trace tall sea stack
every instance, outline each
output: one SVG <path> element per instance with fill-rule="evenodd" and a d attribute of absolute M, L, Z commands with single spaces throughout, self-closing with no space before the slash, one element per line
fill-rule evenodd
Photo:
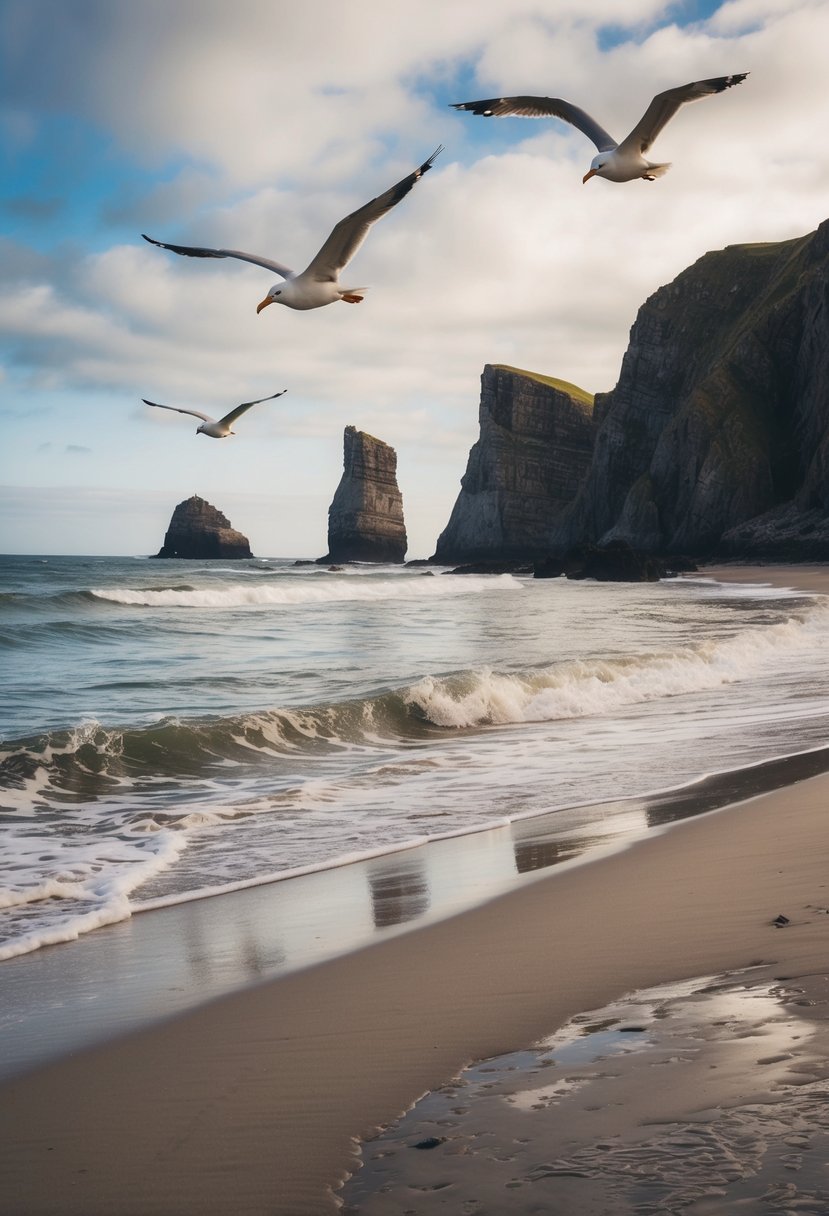
<path fill-rule="evenodd" d="M 205 559 L 243 559 L 253 557 L 248 540 L 243 534 L 232 528 L 228 519 L 218 510 L 199 496 L 195 495 L 176 506 L 161 549 L 156 556 L 160 558 Z"/>
<path fill-rule="evenodd" d="M 590 464 L 594 440 L 593 397 L 572 384 L 502 365 L 486 365 L 482 374 L 479 415 L 480 437 L 471 449 L 460 492 L 448 524 L 438 540 L 433 560 L 442 563 L 528 559 L 548 555 L 553 521 L 576 496 Z"/>
<path fill-rule="evenodd" d="M 407 547 L 402 498 L 396 479 L 397 457 L 394 449 L 380 440 L 351 426 L 346 426 L 344 434 L 344 472 L 329 509 L 328 544 L 330 552 L 319 562 L 346 562 L 350 561 L 400 563 L 404 560 Z"/>

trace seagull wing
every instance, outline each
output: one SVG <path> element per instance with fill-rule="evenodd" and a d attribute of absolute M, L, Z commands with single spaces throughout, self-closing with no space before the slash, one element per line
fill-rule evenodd
<path fill-rule="evenodd" d="M 611 150 L 616 147 L 616 142 L 593 118 L 580 108 L 562 99 L 530 96 L 507 97 L 462 103 L 455 103 L 452 108 L 469 112 L 486 117 L 498 117 L 517 116 L 533 118 L 556 117 L 576 127 L 594 143 L 600 152 Z"/>
<path fill-rule="evenodd" d="M 231 258 L 248 262 L 272 271 L 286 279 L 291 277 L 295 274 L 291 269 L 273 260 L 236 250 L 226 249 L 211 249 L 207 248 L 182 246 L 161 242 L 142 234 L 143 238 L 150 243 L 180 255 L 202 258 Z"/>
<path fill-rule="evenodd" d="M 434 160 L 444 150 L 441 144 L 424 163 L 406 177 L 382 194 L 338 222 L 321 248 L 303 273 L 319 281 L 336 281 L 339 271 L 343 269 L 361 246 L 374 222 L 387 213 L 408 194 L 414 185 L 431 167 Z"/>
<path fill-rule="evenodd" d="M 207 415 L 198 411 L 165 405 L 153 402 L 143 398 L 144 403 L 155 408 L 160 408 L 194 416 L 206 422 L 210 423 L 216 420 Z"/>
<path fill-rule="evenodd" d="M 749 73 L 743 73 L 693 82 L 664 91 L 654 97 L 642 118 L 619 146 L 623 152 L 632 151 L 646 153 L 662 129 L 683 105 L 723 91 L 743 81 Z"/>
<path fill-rule="evenodd" d="M 284 394 L 288 390 L 283 390 L 270 396 L 241 404 L 219 420 L 219 425 L 229 425 L 253 406 L 261 402 L 277 398 Z"/>

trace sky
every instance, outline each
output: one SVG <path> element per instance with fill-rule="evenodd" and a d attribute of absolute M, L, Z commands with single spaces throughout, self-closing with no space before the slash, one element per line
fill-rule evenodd
<path fill-rule="evenodd" d="M 428 557 L 448 520 L 478 427 L 480 375 L 486 363 L 504 363 L 571 381 L 592 392 L 613 388 L 639 305 L 707 251 L 735 243 L 784 240 L 806 234 L 827 218 L 829 98 L 825 69 L 829 8 L 824 0 L 442 0 L 314 0 L 174 0 L 0 0 L 0 552 L 142 554 L 158 550 L 175 504 L 196 492 L 226 513 L 259 556 L 316 557 L 326 552 L 327 510 L 341 475 L 345 425 L 368 431 L 396 448 L 411 557 Z M 674 167 L 655 183 L 581 182 L 596 149 L 579 132 L 556 120 L 484 119 L 450 109 L 452 102 L 523 92 L 562 97 L 584 107 L 619 140 L 635 124 L 656 92 L 691 80 L 748 71 L 744 84 L 681 110 L 658 137 L 650 156 Z M 275 275 L 244 262 L 183 259 L 142 242 L 141 232 L 168 242 L 246 249 L 302 270 L 338 220 L 410 172 L 441 143 L 447 148 L 406 198 L 374 226 L 341 281 L 368 289 L 364 303 L 299 312 L 276 306 L 255 314 Z M 144 407 L 142 397 L 220 416 L 239 403 L 283 389 L 287 395 L 250 410 L 227 441 L 196 436 L 197 419 Z"/>

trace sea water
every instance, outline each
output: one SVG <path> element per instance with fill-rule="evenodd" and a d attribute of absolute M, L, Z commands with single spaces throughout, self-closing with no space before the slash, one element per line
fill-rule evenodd
<path fill-rule="evenodd" d="M 441 569 L 353 566 L 340 570 L 284 561 L 196 562 L 114 558 L 0 557 L 0 642 L 4 671 L 0 729 L 0 959 L 64 941 L 142 910 L 393 850 L 432 836 L 460 834 L 569 807 L 673 788 L 712 774 L 823 747 L 829 724 L 829 599 L 761 585 L 728 585 L 703 577 L 631 585 L 444 573 Z"/>

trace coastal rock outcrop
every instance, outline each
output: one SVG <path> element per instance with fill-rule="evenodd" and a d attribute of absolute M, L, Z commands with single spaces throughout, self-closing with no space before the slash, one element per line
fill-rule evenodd
<path fill-rule="evenodd" d="M 224 514 L 196 494 L 176 506 L 161 549 L 156 556 L 162 558 L 205 559 L 243 559 L 252 557 L 248 539 L 241 533 L 233 528 Z"/>
<path fill-rule="evenodd" d="M 829 558 L 829 220 L 813 234 L 783 243 L 733 246 L 706 255 L 647 300 L 638 313 L 616 388 L 596 398 L 597 433 L 592 463 L 577 499 L 554 521 L 551 552 L 562 553 L 575 544 L 624 540 L 641 550 L 794 560 Z"/>
<path fill-rule="evenodd" d="M 382 441 L 349 425 L 344 431 L 344 472 L 329 509 L 328 541 L 329 551 L 319 563 L 356 561 L 369 562 L 400 563 L 404 561 L 407 545 L 402 498 L 396 479 L 397 457 L 394 449 Z"/>
<path fill-rule="evenodd" d="M 503 365 L 487 365 L 482 373 L 479 415 L 480 437 L 471 450 L 461 488 L 448 524 L 438 539 L 433 561 L 443 563 L 522 560 L 545 556 L 550 550 L 551 527 L 558 514 L 573 500 L 583 482 L 590 463 L 594 441 L 593 398 L 574 385 Z"/>

